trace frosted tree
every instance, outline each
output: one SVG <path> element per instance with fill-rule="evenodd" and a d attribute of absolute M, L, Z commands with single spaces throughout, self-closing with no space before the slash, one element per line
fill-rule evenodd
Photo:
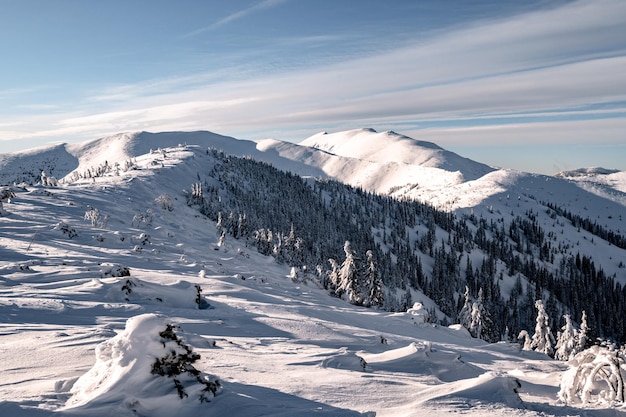
<path fill-rule="evenodd" d="M 362 299 L 359 286 L 359 275 L 357 263 L 357 259 L 349 241 L 345 241 L 344 250 L 346 257 L 339 272 L 340 280 L 339 288 L 341 292 L 347 294 L 348 300 L 351 304 L 362 305 Z"/>
<path fill-rule="evenodd" d="M 580 326 L 580 330 L 578 334 L 576 350 L 577 352 L 581 352 L 586 348 L 588 340 L 588 335 L 589 328 L 587 322 L 587 316 L 585 311 L 583 309 Z"/>
<path fill-rule="evenodd" d="M 466 285 L 464 295 L 464 304 L 460 311 L 458 316 L 460 324 L 464 327 L 469 330 L 471 325 L 472 302 L 469 289 Z"/>
<path fill-rule="evenodd" d="M 167 194 L 165 193 L 158 196 L 154 200 L 156 204 L 160 206 L 163 210 L 170 211 L 170 212 L 174 210 L 173 199 Z"/>
<path fill-rule="evenodd" d="M 577 352 L 578 336 L 578 332 L 573 325 L 570 316 L 566 314 L 563 316 L 566 322 L 558 336 L 557 342 L 555 348 L 556 349 L 554 357 L 558 360 L 566 361 L 572 359 Z"/>
<path fill-rule="evenodd" d="M 554 355 L 554 339 L 549 326 L 549 318 L 547 314 L 542 300 L 536 300 L 535 305 L 537 312 L 535 331 L 532 337 L 531 348 L 536 351 L 544 353 L 550 356 Z"/>
<path fill-rule="evenodd" d="M 224 228 L 222 212 L 218 212 L 218 216 L 216 224 L 217 234 L 218 237 L 221 237 L 224 232 Z"/>
<path fill-rule="evenodd" d="M 246 214 L 239 214 L 238 222 L 237 225 L 238 233 L 237 233 L 239 237 L 244 237 L 247 239 L 249 235 L 249 231 L 248 227 L 247 216 Z"/>
<path fill-rule="evenodd" d="M 570 404 L 579 401 L 585 404 L 608 404 L 623 403 L 625 399 L 625 382 L 624 367 L 625 363 L 623 352 L 599 346 L 593 346 L 588 349 L 577 354 L 572 361 L 573 366 L 563 374 L 558 395 L 559 399 L 565 403 Z"/>
<path fill-rule="evenodd" d="M 48 177 L 44 170 L 41 173 L 41 184 L 44 186 L 56 187 L 60 186 L 58 180 L 54 177 Z"/>
<path fill-rule="evenodd" d="M 339 273 L 340 269 L 340 265 L 333 259 L 331 258 L 327 260 L 331 264 L 331 269 L 328 273 L 328 286 L 330 290 L 331 294 L 336 296 L 341 297 L 341 293 L 339 292 L 340 280 L 340 275 Z"/>
<path fill-rule="evenodd" d="M 366 300 L 364 300 L 364 305 L 382 307 L 384 303 L 384 296 L 382 286 L 382 281 L 379 275 L 377 266 L 374 261 L 373 251 L 369 250 L 366 252 L 367 260 L 367 268 L 365 274 L 365 288 L 367 292 Z"/>
<path fill-rule="evenodd" d="M 523 343 L 522 350 L 528 351 L 532 350 L 532 340 L 529 334 L 526 330 L 522 330 L 519 334 L 517 339 L 522 340 L 524 341 Z"/>
<path fill-rule="evenodd" d="M 485 340 L 489 340 L 490 335 L 493 325 L 488 313 L 484 306 L 484 297 L 482 288 L 480 288 L 477 300 L 472 305 L 470 316 L 470 321 L 469 330 L 473 337 L 479 338 Z"/>

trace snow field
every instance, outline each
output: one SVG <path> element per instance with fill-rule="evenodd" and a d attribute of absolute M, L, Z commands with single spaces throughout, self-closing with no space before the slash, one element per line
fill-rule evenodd
<path fill-rule="evenodd" d="M 201 148 L 173 145 L 161 136 L 160 151 L 151 152 L 132 135 L 120 136 L 109 141 L 89 143 L 79 156 L 81 168 L 134 158 L 135 170 L 91 179 L 82 179 L 64 187 L 29 187 L 15 190 L 18 196 L 5 207 L 0 238 L 0 363 L 3 379 L 0 385 L 0 415 L 23 416 L 193 415 L 280 416 L 441 416 L 459 412 L 466 415 L 559 416 L 571 415 L 612 416 L 624 414 L 621 409 L 567 407 L 557 401 L 560 379 L 568 365 L 534 352 L 521 352 L 518 344 L 489 344 L 473 338 L 457 326 L 445 327 L 424 323 L 419 312 L 393 313 L 355 307 L 330 296 L 312 280 L 293 282 L 287 268 L 246 248 L 244 243 L 231 239 L 218 248 L 215 226 L 186 205 L 181 192 L 196 178 Z M 181 402 L 171 380 L 150 373 L 150 366 L 163 352 L 159 330 L 168 322 L 180 327 L 181 338 L 201 356 L 194 367 L 220 380 L 222 389 L 208 404 L 199 402 L 194 391 Z M 507 204 L 495 206 L 522 213 L 538 199 L 528 196 L 532 181 L 544 181 L 547 195 L 561 188 L 563 183 L 501 170 L 486 175 L 492 182 L 477 199 L 508 200 L 502 193 L 513 183 L 520 192 Z M 601 200 L 591 198 L 581 203 L 607 216 L 615 206 L 592 207 Z M 166 210 L 154 200 L 163 193 L 172 197 L 173 211 Z M 196 285 L 213 308 L 198 310 Z M 85 212 L 96 208 L 102 216 L 85 219 Z M 238 151 L 254 152 L 255 147 L 243 142 Z M 579 197 L 573 184 L 565 193 L 573 199 Z M 475 210 L 488 216 L 491 212 L 484 204 Z M 593 247 L 589 238 L 579 244 Z M 599 257 L 619 254 L 610 250 Z M 429 306 L 431 301 L 423 297 L 420 301 Z M 220 138 L 227 147 L 233 142 Z"/>

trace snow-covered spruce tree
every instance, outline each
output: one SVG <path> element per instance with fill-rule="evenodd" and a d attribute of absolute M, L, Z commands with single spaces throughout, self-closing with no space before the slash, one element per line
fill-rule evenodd
<path fill-rule="evenodd" d="M 213 308 L 210 304 L 202 294 L 202 290 L 201 286 L 196 284 L 195 286 L 196 292 L 195 302 L 198 308 L 198 309 L 203 310 Z"/>
<path fill-rule="evenodd" d="M 327 285 L 331 295 L 341 297 L 342 293 L 340 289 L 340 282 L 341 284 L 340 275 L 340 266 L 335 259 L 330 258 L 328 261 L 331 265 L 331 269 L 328 273 L 328 280 Z"/>
<path fill-rule="evenodd" d="M 536 300 L 535 305 L 537 312 L 535 331 L 532 337 L 531 348 L 536 351 L 544 353 L 550 356 L 554 355 L 554 339 L 549 326 L 549 318 L 547 314 L 542 300 Z"/>
<path fill-rule="evenodd" d="M 357 263 L 357 257 L 352 249 L 349 241 L 345 241 L 344 250 L 346 258 L 342 264 L 339 272 L 340 280 L 339 288 L 343 294 L 346 294 L 349 302 L 355 305 L 362 305 L 363 301 L 361 293 L 359 274 L 359 269 Z"/>
<path fill-rule="evenodd" d="M 219 238 L 225 233 L 224 228 L 224 223 L 223 218 L 221 210 L 220 212 L 218 212 L 216 224 L 217 236 Z"/>
<path fill-rule="evenodd" d="M 204 375 L 192 365 L 200 359 L 200 355 L 194 352 L 192 348 L 183 342 L 176 333 L 173 325 L 167 324 L 165 329 L 159 333 L 164 347 L 171 346 L 170 350 L 168 354 L 155 360 L 152 365 L 151 373 L 155 375 L 165 376 L 171 378 L 177 391 L 178 395 L 181 399 L 188 397 L 185 385 L 182 381 L 193 379 L 199 384 L 204 385 L 199 398 L 200 402 L 209 402 L 211 397 L 215 395 L 221 387 L 219 380 L 212 380 Z"/>
<path fill-rule="evenodd" d="M 581 352 L 587 348 L 588 338 L 588 334 L 589 328 L 587 322 L 587 316 L 585 311 L 583 309 L 582 313 L 579 333 L 578 335 L 577 342 L 576 351 Z"/>
<path fill-rule="evenodd" d="M 367 262 L 367 268 L 365 272 L 365 281 L 364 286 L 367 292 L 365 299 L 363 304 L 367 307 L 374 306 L 381 308 L 384 304 L 384 297 L 382 280 L 379 275 L 374 259 L 373 251 L 369 250 L 366 252 Z"/>
<path fill-rule="evenodd" d="M 579 332 L 574 327 L 571 320 L 570 315 L 566 314 L 563 317 L 566 323 L 562 328 L 562 332 L 559 332 L 556 345 L 554 359 L 566 361 L 572 359 L 577 352 L 577 348 Z"/>
<path fill-rule="evenodd" d="M 472 303 L 469 289 L 466 285 L 464 295 L 464 303 L 458 315 L 459 323 L 469 331 L 471 324 Z"/>
<path fill-rule="evenodd" d="M 492 331 L 493 323 L 487 311 L 484 306 L 484 300 L 482 288 L 480 288 L 477 300 L 472 304 L 472 308 L 470 316 L 470 323 L 469 330 L 473 337 L 482 339 L 488 341 L 491 339 L 490 335 Z"/>
<path fill-rule="evenodd" d="M 47 187 L 56 187 L 60 186 L 58 180 L 54 177 L 48 177 L 44 170 L 41 173 L 41 185 Z"/>
<path fill-rule="evenodd" d="M 580 401 L 584 404 L 600 404 L 613 405 L 617 403 L 624 403 L 625 395 L 625 383 L 626 375 L 623 369 L 625 364 L 624 351 L 612 349 L 600 346 L 594 346 L 577 354 L 571 361 L 572 367 L 562 376 L 558 398 L 566 404 L 574 403 Z"/>

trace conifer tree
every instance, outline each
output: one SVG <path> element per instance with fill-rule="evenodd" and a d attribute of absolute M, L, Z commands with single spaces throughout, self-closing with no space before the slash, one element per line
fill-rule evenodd
<path fill-rule="evenodd" d="M 527 351 L 532 350 L 532 340 L 530 336 L 526 330 L 521 330 L 518 336 L 518 340 L 524 340 L 522 350 L 523 350 Z"/>
<path fill-rule="evenodd" d="M 553 345 L 554 347 L 554 339 L 549 326 L 549 319 L 542 300 L 536 300 L 535 305 L 537 310 L 537 314 L 535 332 L 532 337 L 531 345 L 531 349 L 552 356 L 554 352 Z"/>
<path fill-rule="evenodd" d="M 484 305 L 484 298 L 482 288 L 480 288 L 477 300 L 472 304 L 472 308 L 470 316 L 470 325 L 469 330 L 472 335 L 473 336 L 490 342 L 493 324 Z"/>
<path fill-rule="evenodd" d="M 331 295 L 338 296 L 336 297 L 341 297 L 342 293 L 340 289 L 341 280 L 340 273 L 340 267 L 338 263 L 333 259 L 331 258 L 327 261 L 331 264 L 331 269 L 328 273 L 329 279 L 328 285 L 330 290 Z"/>
<path fill-rule="evenodd" d="M 367 296 L 364 302 L 364 306 L 371 306 L 382 307 L 384 303 L 384 296 L 382 286 L 382 281 L 378 273 L 378 270 L 374 261 L 373 251 L 369 250 L 366 252 L 367 260 L 367 269 L 365 275 L 365 288 L 367 291 Z"/>
<path fill-rule="evenodd" d="M 362 305 L 362 300 L 358 267 L 357 264 L 357 259 L 352 249 L 349 241 L 345 241 L 344 250 L 346 258 L 342 264 L 339 272 L 340 278 L 340 283 L 339 287 L 342 292 L 346 294 L 350 303 L 357 305 Z"/>
<path fill-rule="evenodd" d="M 562 316 L 566 322 L 558 336 L 557 342 L 555 348 L 556 349 L 554 357 L 558 360 L 566 361 L 572 359 L 577 352 L 578 332 L 573 326 L 570 315 L 566 314 Z"/>
<path fill-rule="evenodd" d="M 580 330 L 578 334 L 576 350 L 577 352 L 581 352 L 587 348 L 588 338 L 588 334 L 589 328 L 587 322 L 587 316 L 585 311 L 583 309 L 580 326 Z"/>
<path fill-rule="evenodd" d="M 471 325 L 471 320 L 472 304 L 468 285 L 467 287 L 466 285 L 464 295 L 464 302 L 463 306 L 460 311 L 458 316 L 459 318 L 459 323 L 464 327 L 469 330 Z"/>

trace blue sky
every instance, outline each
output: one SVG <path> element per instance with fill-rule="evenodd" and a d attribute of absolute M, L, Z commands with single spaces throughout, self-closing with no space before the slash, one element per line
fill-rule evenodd
<path fill-rule="evenodd" d="M 123 131 L 207 130 L 244 139 L 273 138 L 297 142 L 317 132 L 372 127 L 379 131 L 394 130 L 420 140 L 431 141 L 460 154 L 488 164 L 534 172 L 549 173 L 586 166 L 626 169 L 626 0 L 567 1 L 451 0 L 417 1 L 330 0 L 164 1 L 4 0 L 0 17 L 0 44 L 3 57 L 0 67 L 0 153 L 60 142 L 82 141 Z"/>

